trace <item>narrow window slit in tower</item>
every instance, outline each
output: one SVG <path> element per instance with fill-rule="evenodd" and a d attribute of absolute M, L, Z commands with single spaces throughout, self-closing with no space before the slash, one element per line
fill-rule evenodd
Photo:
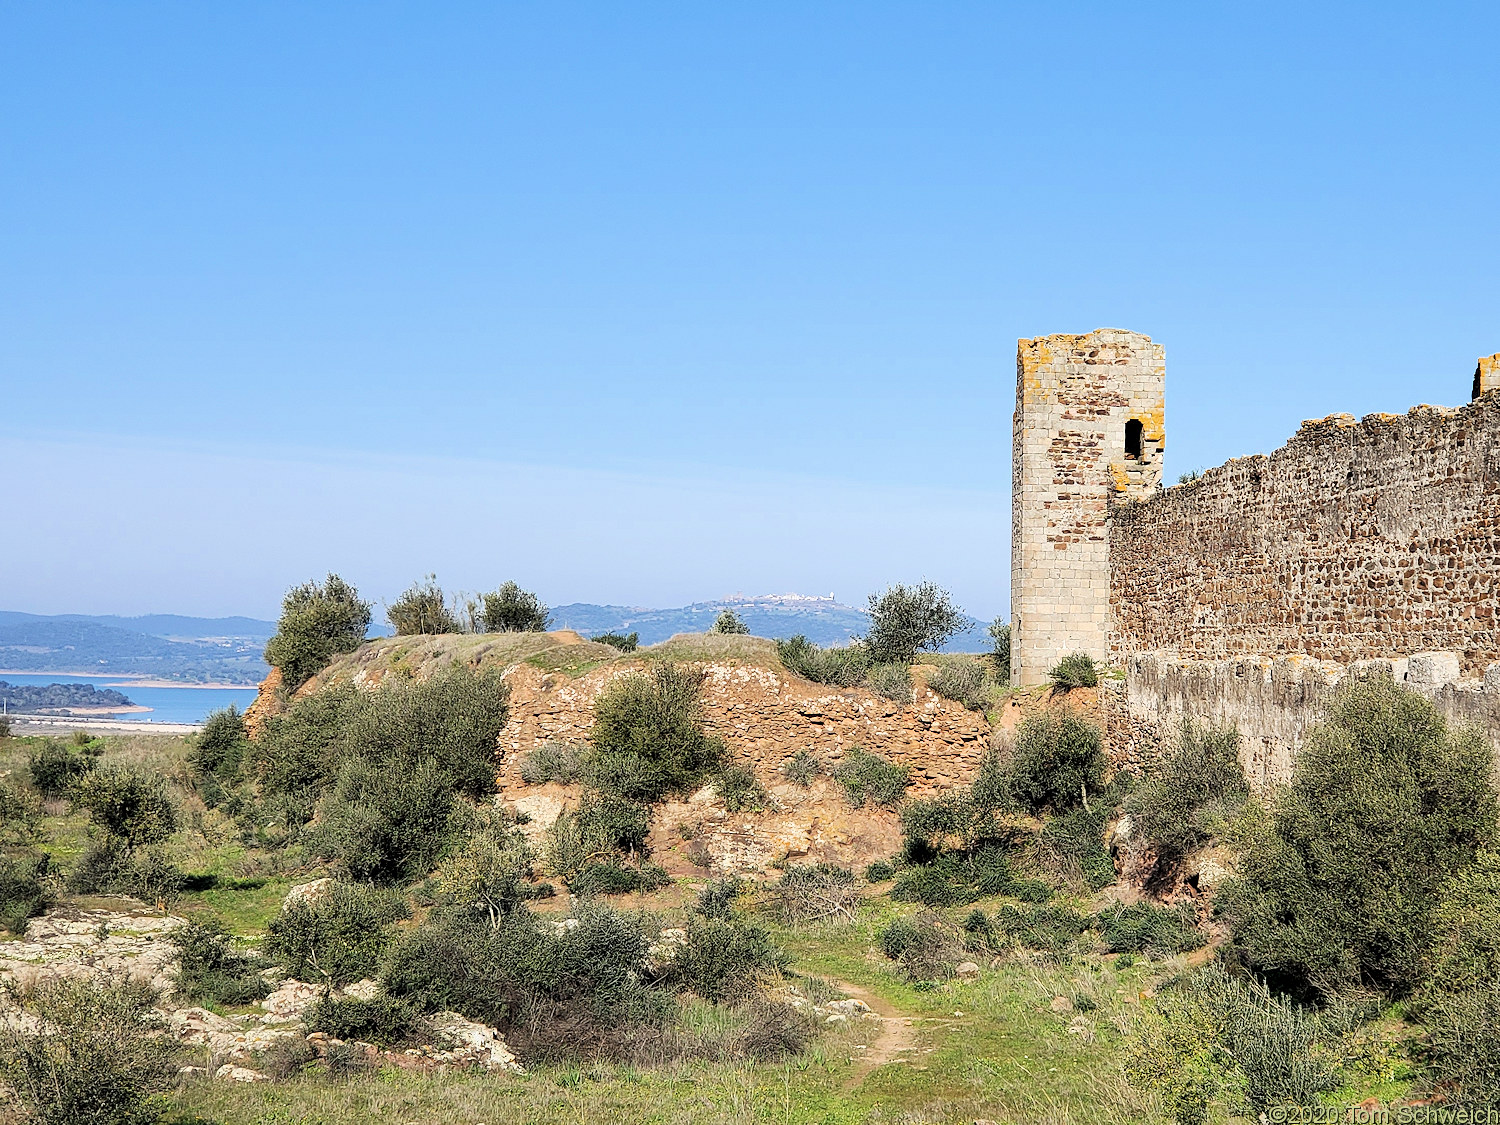
<path fill-rule="evenodd" d="M 1137 419 L 1131 419 L 1126 422 L 1125 439 L 1125 454 L 1127 458 L 1140 459 L 1142 454 L 1143 423 Z"/>

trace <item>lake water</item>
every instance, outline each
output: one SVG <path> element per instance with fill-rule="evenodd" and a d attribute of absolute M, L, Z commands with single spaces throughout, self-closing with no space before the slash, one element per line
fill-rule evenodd
<path fill-rule="evenodd" d="M 121 712 L 118 717 L 138 721 L 179 723 L 201 723 L 210 712 L 234 705 L 242 711 L 255 699 L 257 691 L 255 687 L 233 688 L 141 686 L 135 681 L 118 677 L 12 673 L 0 675 L 0 680 L 15 685 L 90 684 L 99 689 L 110 688 L 119 691 L 137 705 L 152 708 L 144 712 Z"/>

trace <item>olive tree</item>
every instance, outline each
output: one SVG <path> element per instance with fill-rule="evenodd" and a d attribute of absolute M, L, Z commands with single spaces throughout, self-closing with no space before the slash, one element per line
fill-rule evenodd
<path fill-rule="evenodd" d="M 330 573 L 323 583 L 309 581 L 293 588 L 285 595 L 277 632 L 264 649 L 266 662 L 279 668 L 288 688 L 295 689 L 328 664 L 336 654 L 351 652 L 363 643 L 371 621 L 371 605 L 359 598 L 358 591 L 337 575 Z"/>
<path fill-rule="evenodd" d="M 880 594 L 869 596 L 870 629 L 865 641 L 874 663 L 910 662 L 917 652 L 936 649 L 964 629 L 969 622 L 960 609 L 952 602 L 950 594 L 931 582 L 926 581 L 910 587 L 897 583 Z"/>

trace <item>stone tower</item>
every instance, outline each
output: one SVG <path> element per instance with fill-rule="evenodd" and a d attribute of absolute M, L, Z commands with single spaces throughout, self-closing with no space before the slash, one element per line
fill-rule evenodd
<path fill-rule="evenodd" d="M 1152 496 L 1161 484 L 1164 437 L 1164 349 L 1146 336 L 1117 329 L 1101 329 L 1085 335 L 1056 335 L 1018 341 L 1016 405 L 1013 426 L 1013 516 L 1011 558 L 1012 682 L 1023 687 L 1044 682 L 1049 669 L 1064 655 L 1082 651 L 1101 661 L 1108 653 L 1110 580 L 1107 523 L 1110 504 Z"/>

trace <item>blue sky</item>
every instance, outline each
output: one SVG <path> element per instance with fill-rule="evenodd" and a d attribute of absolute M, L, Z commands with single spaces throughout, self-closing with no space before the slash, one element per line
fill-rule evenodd
<path fill-rule="evenodd" d="M 1147 333 L 1167 345 L 1169 474 L 1281 445 L 1304 417 L 1465 401 L 1476 356 L 1500 350 L 1500 122 L 1492 59 L 1500 18 L 1494 6 L 865 4 L 5 5 L 0 11 L 0 433 L 12 542 L 0 556 L 2 608 L 47 612 L 273 613 L 286 586 L 333 568 L 386 600 L 423 572 L 470 591 L 514 577 L 551 600 L 670 605 L 736 592 L 831 592 L 852 603 L 889 581 L 933 577 L 979 617 L 1005 612 L 1008 598 L 1009 439 L 1016 337 L 1116 325 Z"/>

